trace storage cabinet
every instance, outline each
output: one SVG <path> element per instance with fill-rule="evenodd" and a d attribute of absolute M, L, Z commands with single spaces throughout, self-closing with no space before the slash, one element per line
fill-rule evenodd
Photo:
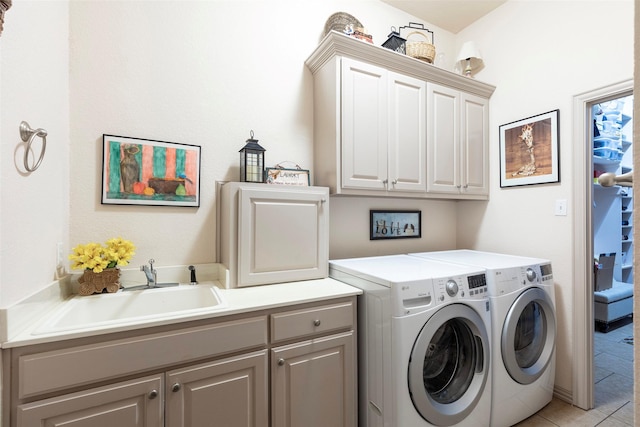
<path fill-rule="evenodd" d="M 354 344 L 353 332 L 341 334 L 275 348 L 271 350 L 272 388 L 272 409 L 273 427 L 290 427 L 294 426 L 317 427 L 350 427 L 356 425 L 356 403 L 353 391 L 355 387 Z"/>
<path fill-rule="evenodd" d="M 84 339 L 80 342 L 43 344 L 3 351 L 4 370 L 15 374 L 5 377 L 3 401 L 11 403 L 7 427 L 32 427 L 37 425 L 87 427 L 179 427 L 213 425 L 229 427 L 306 426 L 357 426 L 356 399 L 356 298 L 348 297 L 252 313 L 229 320 L 200 321 L 188 327 L 154 328 L 158 331 L 134 336 L 130 334 Z"/>
<path fill-rule="evenodd" d="M 489 168 L 488 154 L 489 150 L 488 141 L 488 100 L 440 85 L 429 83 L 427 87 L 428 99 L 428 109 L 431 113 L 428 117 L 428 148 L 427 152 L 428 166 L 427 191 L 434 193 L 442 193 L 454 195 L 469 195 L 488 196 Z"/>
<path fill-rule="evenodd" d="M 425 116 L 426 84 L 422 81 L 389 71 L 377 66 L 343 57 L 341 62 L 342 96 L 339 108 L 342 114 L 342 145 L 341 166 L 343 173 L 341 187 L 345 189 L 355 189 L 381 191 L 426 191 L 425 173 L 426 149 Z"/>
<path fill-rule="evenodd" d="M 254 353 L 170 371 L 166 375 L 166 427 L 183 427 L 211 425 L 213 420 L 217 424 L 229 427 L 268 427 L 267 360 L 266 350 Z"/>
<path fill-rule="evenodd" d="M 328 277 L 329 235 L 329 190 L 323 187 L 300 187 L 232 182 L 222 185 L 220 198 L 221 212 L 220 218 L 221 260 L 229 271 L 225 282 L 227 288 L 241 287 L 324 278 Z"/>
<path fill-rule="evenodd" d="M 495 87 L 438 68 L 412 58 L 331 31 L 305 63 L 314 75 L 314 184 L 329 187 L 332 194 L 424 198 L 486 199 L 488 195 L 488 101 Z"/>
<path fill-rule="evenodd" d="M 164 425 L 163 384 L 163 376 L 155 375 L 102 387 L 43 400 L 17 406 L 17 420 L 15 425 L 22 427 L 47 426 L 100 427 L 156 427 Z"/>

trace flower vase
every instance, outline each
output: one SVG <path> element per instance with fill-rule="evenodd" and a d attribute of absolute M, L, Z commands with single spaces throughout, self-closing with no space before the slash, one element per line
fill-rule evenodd
<path fill-rule="evenodd" d="M 80 285 L 79 290 L 79 295 L 87 296 L 97 293 L 102 293 L 105 289 L 109 293 L 114 293 L 118 291 L 120 287 L 119 277 L 120 279 L 120 269 L 113 267 L 115 268 L 105 268 L 102 272 L 96 273 L 91 270 L 85 270 L 83 274 L 78 281 Z"/>

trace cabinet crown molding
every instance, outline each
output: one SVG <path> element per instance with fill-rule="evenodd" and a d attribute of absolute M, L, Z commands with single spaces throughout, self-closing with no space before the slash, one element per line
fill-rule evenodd
<path fill-rule="evenodd" d="M 410 76 L 423 80 L 433 82 L 480 96 L 490 98 L 495 90 L 495 86 L 448 71 L 419 60 L 373 44 L 350 37 L 335 31 L 330 31 L 322 40 L 318 46 L 304 63 L 314 75 L 328 60 L 335 56 L 343 56 L 364 61 Z"/>

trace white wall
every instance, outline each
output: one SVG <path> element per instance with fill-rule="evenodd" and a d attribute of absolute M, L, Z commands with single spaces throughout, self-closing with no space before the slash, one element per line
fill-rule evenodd
<path fill-rule="evenodd" d="M 586 206 L 571 206 L 573 179 L 590 179 L 573 175 L 573 146 L 587 141 L 576 141 L 572 136 L 573 117 L 572 104 L 575 95 L 633 77 L 633 1 L 528 1 L 512 0 L 458 34 L 458 43 L 475 39 L 482 49 L 486 67 L 476 77 L 498 86 L 491 100 L 491 201 L 483 208 L 471 202 L 462 203 L 458 212 L 457 246 L 547 258 L 552 259 L 556 289 L 556 301 L 558 308 L 558 325 L 556 386 L 567 391 L 572 389 L 573 342 L 572 337 L 573 290 L 584 285 L 573 281 L 573 249 L 572 214 Z M 560 183 L 501 189 L 499 185 L 499 125 L 555 109 L 560 109 Z M 554 204 L 556 199 L 567 199 L 569 216 L 554 216 Z"/>
<path fill-rule="evenodd" d="M 15 1 L 5 16 L 4 30 L 0 39 L 0 139 L 3 143 L 0 158 L 0 306 L 7 306 L 53 281 L 56 274 L 56 249 L 58 242 L 68 245 L 69 201 L 69 20 L 67 1 Z M 41 127 L 48 131 L 46 155 L 39 169 L 32 173 L 24 173 L 23 161 L 24 147 L 19 132 L 19 125 L 23 119 L 33 127 Z M 40 145 L 38 141 L 34 146 L 38 154 Z"/>
<path fill-rule="evenodd" d="M 376 0 L 342 1 L 252 1 L 127 2 L 99 1 L 71 2 L 71 168 L 77 178 L 71 179 L 71 245 L 93 240 L 102 241 L 116 234 L 132 240 L 138 248 L 134 263 L 141 264 L 153 257 L 159 265 L 215 262 L 215 180 L 238 180 L 238 150 L 242 149 L 251 129 L 266 151 L 267 167 L 285 161 L 292 161 L 304 168 L 312 168 L 313 96 L 312 75 L 303 63 L 319 43 L 327 17 L 338 11 L 348 12 L 359 19 L 373 36 L 375 44 L 380 45 L 386 40 L 392 26 L 398 27 L 419 20 Z M 100 204 L 102 146 L 102 133 L 202 145 L 201 208 L 115 206 Z M 398 203 L 377 199 L 371 200 L 341 199 L 332 201 L 331 257 L 364 256 L 372 253 L 401 251 L 396 243 L 369 245 L 368 235 L 369 207 L 398 207 Z M 432 222 L 424 239 L 414 241 L 415 250 L 439 245 L 455 246 L 454 202 L 418 203 L 411 201 L 401 206 L 424 207 L 425 220 L 439 219 L 439 227 Z M 452 33 L 432 27 L 442 52 L 455 46 Z"/>

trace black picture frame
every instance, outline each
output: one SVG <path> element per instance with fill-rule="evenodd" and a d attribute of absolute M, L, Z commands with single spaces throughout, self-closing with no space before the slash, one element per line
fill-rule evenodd
<path fill-rule="evenodd" d="M 200 146 L 145 139 L 103 134 L 102 194 L 101 195 L 101 204 L 129 205 L 200 207 L 200 186 L 201 150 Z"/>
<path fill-rule="evenodd" d="M 394 239 L 413 238 L 421 238 L 421 210 L 370 210 L 370 240 Z"/>
<path fill-rule="evenodd" d="M 499 126 L 500 144 L 500 188 L 537 184 L 560 183 L 559 119 L 559 109 L 550 111 Z"/>

